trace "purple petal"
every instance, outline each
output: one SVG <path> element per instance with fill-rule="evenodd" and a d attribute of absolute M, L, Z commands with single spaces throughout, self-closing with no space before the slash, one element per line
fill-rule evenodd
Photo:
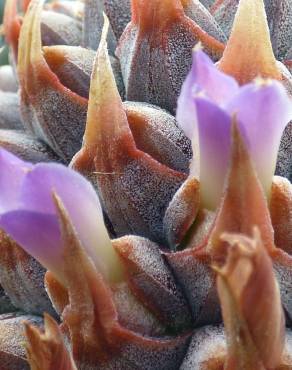
<path fill-rule="evenodd" d="M 203 94 L 210 100 L 219 105 L 224 105 L 238 92 L 239 86 L 236 80 L 218 70 L 210 58 L 200 49 L 196 48 L 193 53 L 193 62 L 192 67 L 182 87 L 181 93 L 178 100 L 177 119 L 180 126 L 188 137 L 192 140 L 195 133 L 196 121 L 196 109 L 195 100 L 197 96 Z"/>
<path fill-rule="evenodd" d="M 189 139 L 192 140 L 195 134 L 196 126 L 196 107 L 195 102 L 193 98 L 193 89 L 194 85 L 192 71 L 188 75 L 182 86 L 181 92 L 177 102 L 177 109 L 176 118 L 179 125 Z"/>
<path fill-rule="evenodd" d="M 192 91 L 193 85 L 193 78 L 192 73 L 189 73 L 186 79 L 183 84 L 181 92 L 177 102 L 177 108 L 176 119 L 180 128 L 184 131 L 185 135 L 192 141 L 193 158 L 192 162 L 191 167 L 192 176 L 199 178 L 199 145 L 197 127 L 197 114 L 195 101 L 193 97 Z"/>
<path fill-rule="evenodd" d="M 51 193 L 56 192 L 61 199 L 68 213 L 83 246 L 98 268 L 106 275 L 117 272 L 112 270 L 117 268 L 118 260 L 115 252 L 112 247 L 107 231 L 105 227 L 100 203 L 95 191 L 90 183 L 78 173 L 70 169 L 58 164 L 38 164 L 26 177 L 23 183 L 21 194 L 21 208 L 41 213 L 56 215 L 56 212 Z"/>
<path fill-rule="evenodd" d="M 21 245 L 23 249 L 37 259 L 45 268 L 49 269 L 59 277 L 61 276 L 62 267 L 62 245 L 58 223 L 58 222 L 55 216 L 22 210 L 18 211 L 12 211 L 0 216 L 0 226 L 8 233 L 11 238 Z"/>
<path fill-rule="evenodd" d="M 193 176 L 198 177 L 198 174 L 201 172 L 199 163 L 204 164 L 205 159 L 199 160 L 200 152 L 199 145 L 198 122 L 197 108 L 196 105 L 199 98 L 205 96 L 206 100 L 214 103 L 223 106 L 238 92 L 239 86 L 235 79 L 219 71 L 208 56 L 201 50 L 197 48 L 195 48 L 193 55 L 193 61 L 192 68 L 185 81 L 182 87 L 181 93 L 178 99 L 177 115 L 176 116 L 178 123 L 185 133 L 192 141 L 194 157 L 191 166 L 191 172 Z M 204 178 L 204 168 L 202 168 Z"/>
<path fill-rule="evenodd" d="M 207 99 L 198 97 L 196 99 L 198 122 L 198 126 L 200 146 L 200 171 L 201 197 L 203 206 L 210 209 L 216 208 L 222 195 L 223 187 L 228 167 L 230 155 L 231 133 L 231 117 L 220 108 Z"/>
<path fill-rule="evenodd" d="M 29 171 L 31 170 L 32 166 L 30 163 L 21 160 L 15 156 L 4 149 L 0 149 L 0 213 L 2 213 L 17 207 L 18 197 L 20 188 L 24 178 Z"/>
<path fill-rule="evenodd" d="M 201 92 L 205 93 L 208 97 L 210 99 L 219 105 L 225 104 L 227 102 L 238 92 L 239 86 L 236 80 L 220 71 L 217 68 L 210 58 L 201 50 L 195 50 L 193 54 L 193 64 L 191 73 L 193 77 L 193 85 L 197 85 L 196 92 Z"/>
<path fill-rule="evenodd" d="M 282 84 L 276 81 L 264 81 L 256 83 L 248 84 L 241 88 L 239 93 L 226 105 L 225 109 L 231 115 L 236 115 L 239 125 L 240 130 L 245 140 L 256 168 L 257 173 L 266 193 L 269 194 L 273 175 L 274 175 L 278 151 L 282 135 L 285 127 L 292 118 L 292 101 L 288 96 Z"/>

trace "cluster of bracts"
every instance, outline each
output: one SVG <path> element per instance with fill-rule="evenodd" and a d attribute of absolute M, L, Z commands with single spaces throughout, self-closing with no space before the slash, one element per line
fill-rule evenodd
<path fill-rule="evenodd" d="M 292 0 L 90 0 L 80 1 L 6 0 L 3 29 L 10 52 L 10 65 L 0 69 L 0 370 L 234 370 L 292 370 L 292 80 Z"/>

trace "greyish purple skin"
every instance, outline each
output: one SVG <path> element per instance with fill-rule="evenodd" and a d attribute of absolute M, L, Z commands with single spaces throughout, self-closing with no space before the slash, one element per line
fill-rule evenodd
<path fill-rule="evenodd" d="M 12 152 L 19 157 L 24 160 L 29 161 L 33 163 L 44 162 L 53 162 L 51 161 L 59 162 L 60 160 L 56 155 L 46 144 L 39 140 L 26 133 L 22 130 L 0 129 L 0 143 L 1 147 L 7 150 Z"/>
<path fill-rule="evenodd" d="M 107 16 L 108 16 L 117 40 L 120 38 L 131 18 L 131 0 L 103 0 L 104 5 Z"/>
<path fill-rule="evenodd" d="M 0 91 L 0 129 L 9 129 L 18 130 L 23 128 L 23 123 L 22 125 L 19 109 L 20 105 L 18 93 Z"/>
<path fill-rule="evenodd" d="M 141 15 L 136 15 L 138 19 L 134 19 L 128 24 L 119 41 L 116 53 L 120 61 L 126 92 L 126 99 L 134 101 L 144 101 L 161 107 L 173 113 L 176 107 L 176 102 L 183 82 L 191 65 L 191 50 L 200 40 L 197 24 L 191 18 L 198 22 L 202 30 L 209 32 L 212 37 L 208 42 L 202 41 L 213 60 L 219 60 L 224 46 L 217 41 L 226 41 L 224 34 L 208 12 L 200 3 L 196 2 L 185 9 L 176 10 L 178 14 L 174 20 L 163 25 L 159 28 L 150 30 L 143 26 Z M 155 5 L 151 4 L 149 8 L 153 18 L 158 25 L 162 22 L 155 11 Z M 165 17 L 172 17 L 172 14 Z M 150 22 L 149 18 L 145 23 Z"/>
<path fill-rule="evenodd" d="M 206 7 L 202 5 L 197 1 L 191 0 L 187 6 L 185 7 L 185 11 L 186 15 L 194 21 L 205 31 L 211 36 L 223 43 L 227 43 L 227 38 L 224 32 L 214 18 L 206 8 Z"/>
<path fill-rule="evenodd" d="M 103 12 L 106 12 L 104 1 L 102 0 L 90 0 L 85 3 L 84 15 L 83 28 L 83 36 L 82 45 L 86 48 L 90 48 L 96 51 L 99 45 L 100 41 L 100 36 L 102 31 L 103 25 Z M 113 55 L 116 47 L 117 41 L 112 29 L 110 29 L 108 36 L 108 43 L 111 54 Z"/>
<path fill-rule="evenodd" d="M 23 331 L 23 322 L 28 321 L 26 322 L 30 323 L 40 328 L 43 326 L 43 321 L 40 317 L 29 315 L 22 315 L 19 313 L 12 314 L 4 314 L 0 315 L 0 329 L 1 333 L 0 340 L 0 347 L 1 369 L 18 370 L 29 370 L 30 367 L 26 358 L 26 352 L 23 343 L 25 341 L 25 337 Z"/>
<path fill-rule="evenodd" d="M 43 45 L 49 46 L 52 45 L 64 45 L 79 46 L 81 42 L 82 26 L 80 22 L 66 15 L 55 12 L 49 11 L 44 11 L 42 15 L 42 22 L 41 26 L 42 32 L 42 39 Z"/>
<path fill-rule="evenodd" d="M 13 68 L 9 65 L 2 65 L 4 66 L 0 66 L 0 88 L 1 92 L 11 92 L 16 93 L 18 89 L 18 85 L 14 74 Z"/>
<path fill-rule="evenodd" d="M 90 81 L 95 55 L 97 53 L 93 50 L 77 46 L 59 45 L 57 46 L 51 46 L 43 48 L 46 61 L 51 69 L 52 69 L 63 85 L 82 97 L 88 99 L 89 95 Z M 124 96 L 124 87 L 119 62 L 117 58 L 113 56 L 110 56 L 111 64 L 113 71 L 120 95 Z M 56 67 L 54 64 L 55 60 L 54 59 L 56 55 L 61 56 L 65 59 L 65 62 Z"/>
<path fill-rule="evenodd" d="M 215 3 L 215 0 L 200 0 L 201 3 L 208 9 L 210 9 L 213 4 Z"/>

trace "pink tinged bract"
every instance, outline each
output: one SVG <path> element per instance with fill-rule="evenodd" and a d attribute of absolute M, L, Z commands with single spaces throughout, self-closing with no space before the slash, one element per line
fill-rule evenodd
<path fill-rule="evenodd" d="M 29 163 L 20 160 L 1 148 L 0 153 L 0 226 L 19 244 L 42 264 L 54 273 L 59 280 L 63 281 L 63 247 L 56 209 L 53 199 L 53 192 L 61 199 L 68 213 L 80 240 L 86 251 L 100 271 L 106 278 L 115 279 L 119 271 L 116 267 L 117 257 L 113 249 L 103 221 L 102 212 L 98 197 L 90 183 L 78 173 L 59 164 L 45 164 L 41 163 L 34 166 Z"/>
<path fill-rule="evenodd" d="M 177 118 L 181 127 L 193 142 L 198 142 L 200 155 L 199 164 L 192 164 L 191 168 L 200 168 L 200 176 L 203 206 L 212 209 L 216 208 L 220 200 L 229 163 L 230 151 L 230 133 L 232 120 L 236 119 L 240 131 L 249 150 L 263 188 L 268 196 L 270 191 L 272 179 L 274 174 L 277 156 L 281 137 L 285 127 L 292 118 L 292 102 L 281 83 L 277 81 L 257 79 L 252 83 L 239 87 L 235 79 L 219 71 L 206 54 L 196 47 L 193 57 L 193 66 L 183 86 L 178 103 Z M 193 161 L 198 161 L 198 157 L 194 156 Z"/>

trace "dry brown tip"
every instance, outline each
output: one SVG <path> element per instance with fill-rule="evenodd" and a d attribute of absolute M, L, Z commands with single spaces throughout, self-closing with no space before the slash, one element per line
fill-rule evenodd
<path fill-rule="evenodd" d="M 77 370 L 71 355 L 67 350 L 57 323 L 52 317 L 47 314 L 44 314 L 45 326 L 45 331 L 42 332 L 31 324 L 25 323 L 25 333 L 27 340 L 27 355 L 32 370 Z"/>
<path fill-rule="evenodd" d="M 254 228 L 252 238 L 239 234 L 223 234 L 222 239 L 229 244 L 226 262 L 222 267 L 217 267 L 217 286 L 222 308 L 224 322 L 227 338 L 228 352 L 226 363 L 226 369 L 274 369 L 281 365 L 285 339 L 285 322 L 278 285 L 274 275 L 272 262 L 264 247 L 258 228 Z"/>

